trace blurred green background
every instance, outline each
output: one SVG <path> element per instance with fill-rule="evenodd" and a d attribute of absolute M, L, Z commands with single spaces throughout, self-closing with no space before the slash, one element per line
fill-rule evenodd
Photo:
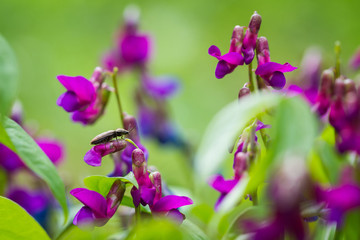
<path fill-rule="evenodd" d="M 83 156 L 90 148 L 89 141 L 100 132 L 119 127 L 119 121 L 114 96 L 111 96 L 107 112 L 95 125 L 85 127 L 69 120 L 69 114 L 55 104 L 57 99 L 64 89 L 55 77 L 60 74 L 73 76 L 80 75 L 89 78 L 106 50 L 113 46 L 115 34 L 121 25 L 124 8 L 129 4 L 135 4 L 141 9 L 140 28 L 143 32 L 150 33 L 155 43 L 150 68 L 154 75 L 169 74 L 177 76 L 182 80 L 183 86 L 180 92 L 170 103 L 172 117 L 185 137 L 196 147 L 200 142 L 207 125 L 217 111 L 231 101 L 237 98 L 238 91 L 247 80 L 247 68 L 238 67 L 233 73 L 220 80 L 216 79 L 214 75 L 216 60 L 207 54 L 208 47 L 214 43 L 224 52 L 228 51 L 230 38 L 234 25 L 248 25 L 250 17 L 256 9 L 263 19 L 259 36 L 266 36 L 269 41 L 272 60 L 281 63 L 288 62 L 295 66 L 299 66 L 303 52 L 307 47 L 315 45 L 322 47 L 328 66 L 334 61 L 333 47 L 336 40 L 341 40 L 343 65 L 347 65 L 349 59 L 360 43 L 359 11 L 360 2 L 355 0 L 335 1 L 315 1 L 311 0 L 295 1 L 237 1 L 184 0 L 180 1 L 126 1 L 104 0 L 100 1 L 72 0 L 56 1 L 52 0 L 36 1 L 0 0 L 0 32 L 8 41 L 16 53 L 20 71 L 20 81 L 18 95 L 24 107 L 26 123 L 38 125 L 40 134 L 52 134 L 65 143 L 67 155 L 66 161 L 61 167 L 61 174 L 69 187 L 82 186 L 82 179 L 91 174 L 108 174 L 112 168 L 112 161 L 107 157 L 100 168 L 90 167 L 83 162 Z M 149 164 L 157 166 L 166 181 L 171 185 L 188 186 L 192 181 L 182 155 L 173 149 L 166 149 L 151 141 L 146 141 L 145 146 L 149 148 L 150 153 Z M 132 97 L 132 89 L 138 82 L 134 75 L 126 74 L 120 83 L 120 91 L 125 110 L 132 115 L 136 114 Z"/>

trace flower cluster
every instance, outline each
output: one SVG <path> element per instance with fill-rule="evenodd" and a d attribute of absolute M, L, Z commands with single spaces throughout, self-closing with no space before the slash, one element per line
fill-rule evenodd
<path fill-rule="evenodd" d="M 292 66 L 289 63 L 281 64 L 270 61 L 270 54 L 267 39 L 264 37 L 258 37 L 258 33 L 261 25 L 262 18 L 256 11 L 252 16 L 244 37 L 244 31 L 245 27 L 237 26 L 234 27 L 233 34 L 230 43 L 230 48 L 228 53 L 221 55 L 219 48 L 213 45 L 209 48 L 208 53 L 219 60 L 215 72 L 215 76 L 220 79 L 232 72 L 237 66 L 245 64 L 250 67 L 255 55 L 257 55 L 258 62 L 258 66 L 255 72 L 255 74 L 259 76 L 264 80 L 266 84 L 276 89 L 282 89 L 286 83 L 284 72 L 291 72 L 297 68 Z"/>

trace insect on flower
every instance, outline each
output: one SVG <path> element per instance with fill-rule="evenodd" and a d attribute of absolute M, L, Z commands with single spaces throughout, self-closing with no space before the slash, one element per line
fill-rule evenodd
<path fill-rule="evenodd" d="M 91 140 L 90 144 L 95 145 L 96 145 L 108 142 L 115 138 L 119 137 L 122 138 L 129 134 L 130 132 L 133 128 L 132 127 L 129 131 L 121 128 L 119 128 L 115 130 L 110 130 L 102 133 L 96 136 Z"/>

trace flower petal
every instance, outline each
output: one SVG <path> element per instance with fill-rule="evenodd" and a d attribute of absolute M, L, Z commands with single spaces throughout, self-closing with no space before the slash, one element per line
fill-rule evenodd
<path fill-rule="evenodd" d="M 275 89 L 281 89 L 285 86 L 286 82 L 286 79 L 283 73 L 278 71 L 277 71 L 275 72 L 274 72 L 269 81 L 269 84 Z"/>
<path fill-rule="evenodd" d="M 92 210 L 88 207 L 85 206 L 81 208 L 75 216 L 73 222 L 74 225 L 85 225 L 94 223 L 95 219 Z"/>
<path fill-rule="evenodd" d="M 290 63 L 281 64 L 273 62 L 267 62 L 257 67 L 255 74 L 260 75 L 266 75 L 271 74 L 277 71 L 280 72 L 290 72 L 298 68 L 296 67 L 294 67 L 289 64 Z"/>
<path fill-rule="evenodd" d="M 209 185 L 213 187 L 216 190 L 222 193 L 229 193 L 239 180 L 237 179 L 225 180 L 222 175 L 214 175 L 209 181 Z"/>
<path fill-rule="evenodd" d="M 156 78 L 147 76 L 143 76 L 142 79 L 142 84 L 146 91 L 152 96 L 156 98 L 163 99 L 167 98 L 175 94 L 178 90 L 180 86 L 179 80 L 173 77 L 165 77 L 167 76 L 162 77 L 158 77 Z"/>
<path fill-rule="evenodd" d="M 44 137 L 39 138 L 35 139 L 40 148 L 42 149 L 52 162 L 56 165 L 60 163 L 63 159 L 64 153 L 64 147 L 61 142 L 57 141 L 57 140 Z"/>
<path fill-rule="evenodd" d="M 65 111 L 70 112 L 72 112 L 78 110 L 83 107 L 80 103 L 75 93 L 71 91 L 66 91 L 66 92 L 59 96 L 58 100 L 57 101 L 57 105 L 63 107 Z"/>
<path fill-rule="evenodd" d="M 174 209 L 187 205 L 193 204 L 193 201 L 189 198 L 184 196 L 168 195 L 163 197 L 157 202 L 155 203 L 151 209 L 152 211 L 159 212 L 167 212 L 173 209 Z"/>
<path fill-rule="evenodd" d="M 244 63 L 244 59 L 242 55 L 238 53 L 234 52 L 230 52 L 226 54 L 222 56 L 221 55 L 221 60 L 223 60 L 230 64 L 237 65 L 243 65 Z"/>
<path fill-rule="evenodd" d="M 64 87 L 69 91 L 71 91 L 75 93 L 81 105 L 82 104 L 89 104 L 93 101 L 95 100 L 96 96 L 95 89 L 93 85 L 90 81 L 85 78 L 81 76 L 72 77 L 70 76 L 61 75 L 57 76 L 57 78 Z"/>
<path fill-rule="evenodd" d="M 6 146 L 0 143 L 0 166 L 7 170 L 5 171 L 13 172 L 22 168 L 26 168 L 24 164 L 17 154 L 10 149 Z"/>
<path fill-rule="evenodd" d="M 101 154 L 95 151 L 93 146 L 86 154 L 85 153 L 84 160 L 88 165 L 96 167 L 101 166 L 101 162 L 102 158 Z"/>
<path fill-rule="evenodd" d="M 215 70 L 215 74 L 216 78 L 220 79 L 224 77 L 226 75 L 230 73 L 234 70 L 234 68 L 230 68 L 228 64 L 223 60 L 222 60 L 220 61 L 219 61 L 217 65 Z"/>
<path fill-rule="evenodd" d="M 217 46 L 213 45 L 211 46 L 210 46 L 208 50 L 208 54 L 220 60 L 219 57 L 221 56 L 221 52 L 219 48 Z"/>
<path fill-rule="evenodd" d="M 122 57 L 125 62 L 130 64 L 139 63 L 146 61 L 149 56 L 149 52 L 150 42 L 147 35 L 126 35 L 122 40 L 120 43 L 120 48 Z"/>
<path fill-rule="evenodd" d="M 107 204 L 106 200 L 102 195 L 97 192 L 83 188 L 76 188 L 70 191 L 71 196 L 72 195 L 76 198 L 86 206 L 90 208 L 94 214 L 95 218 L 106 218 L 107 208 Z"/>

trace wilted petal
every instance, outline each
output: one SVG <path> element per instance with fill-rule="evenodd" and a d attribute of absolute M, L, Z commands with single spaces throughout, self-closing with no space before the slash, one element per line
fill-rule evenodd
<path fill-rule="evenodd" d="M 107 204 L 105 198 L 100 194 L 94 191 L 83 188 L 77 188 L 70 191 L 71 196 L 72 195 L 76 198 L 86 206 L 90 208 L 94 214 L 95 218 L 106 218 L 107 208 Z"/>
<path fill-rule="evenodd" d="M 255 74 L 260 75 L 266 75 L 271 74 L 275 72 L 282 72 L 282 73 L 286 72 L 290 72 L 298 68 L 296 67 L 294 67 L 289 64 L 290 63 L 281 64 L 273 62 L 267 62 L 257 67 Z"/>
<path fill-rule="evenodd" d="M 151 210 L 157 212 L 167 212 L 173 209 L 174 209 L 187 205 L 193 204 L 193 201 L 189 198 L 184 196 L 168 195 L 163 197 L 158 201 L 151 207 Z"/>

